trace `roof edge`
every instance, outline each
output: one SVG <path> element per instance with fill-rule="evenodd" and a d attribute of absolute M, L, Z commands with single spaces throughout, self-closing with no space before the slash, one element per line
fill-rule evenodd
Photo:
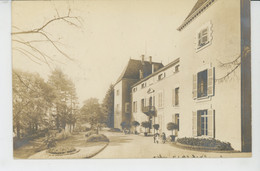
<path fill-rule="evenodd" d="M 179 31 L 183 30 L 186 26 L 200 14 L 204 11 L 211 5 L 216 1 L 218 0 L 209 0 L 207 1 L 196 10 L 196 11 L 183 21 L 183 23 L 176 29 Z"/>
<path fill-rule="evenodd" d="M 143 82 L 144 81 L 145 81 L 155 75 L 161 72 L 162 71 L 163 71 L 176 64 L 180 61 L 180 58 L 178 58 L 176 59 L 160 69 L 153 73 L 141 80 L 131 86 L 131 88 L 136 86 Z"/>

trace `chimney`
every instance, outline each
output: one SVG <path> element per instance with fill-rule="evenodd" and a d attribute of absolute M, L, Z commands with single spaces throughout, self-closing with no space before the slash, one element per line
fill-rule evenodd
<path fill-rule="evenodd" d="M 151 65 L 152 63 L 152 56 L 149 56 L 149 61 Z"/>
<path fill-rule="evenodd" d="M 145 55 L 141 55 L 141 62 L 143 66 L 144 64 L 144 59 Z"/>
<path fill-rule="evenodd" d="M 139 78 L 142 79 L 143 79 L 143 74 L 142 70 L 139 70 Z"/>

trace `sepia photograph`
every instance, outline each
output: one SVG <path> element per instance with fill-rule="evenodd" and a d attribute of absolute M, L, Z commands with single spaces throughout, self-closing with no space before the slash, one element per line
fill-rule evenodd
<path fill-rule="evenodd" d="M 13 0 L 11 4 L 12 98 L 12 142 L 14 159 L 122 159 L 187 158 L 252 158 L 251 62 L 251 39 L 250 0 L 100 0 L 59 0 L 31 1 Z"/>

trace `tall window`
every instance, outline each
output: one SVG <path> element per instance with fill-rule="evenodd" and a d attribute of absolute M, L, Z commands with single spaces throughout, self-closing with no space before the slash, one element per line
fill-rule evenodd
<path fill-rule="evenodd" d="M 208 121 L 207 110 L 200 110 L 197 112 L 198 118 L 198 136 L 204 136 L 202 135 L 207 136 L 208 134 Z"/>
<path fill-rule="evenodd" d="M 134 101 L 133 104 L 133 112 L 136 113 L 137 111 L 137 101 Z"/>
<path fill-rule="evenodd" d="M 163 107 L 163 92 L 159 92 L 158 95 L 158 106 L 159 108 Z"/>
<path fill-rule="evenodd" d="M 130 103 L 126 102 L 125 105 L 125 113 L 130 113 Z"/>
<path fill-rule="evenodd" d="M 202 109 L 204 110 L 199 110 L 195 112 L 193 112 L 193 126 L 192 124 L 193 132 L 193 136 L 206 136 L 214 138 L 215 134 L 215 115 L 215 111 L 211 109 Z"/>
<path fill-rule="evenodd" d="M 117 97 L 119 94 L 119 90 L 117 90 L 116 93 Z"/>
<path fill-rule="evenodd" d="M 116 106 L 116 113 L 119 114 L 120 112 L 120 105 L 118 103 Z"/>
<path fill-rule="evenodd" d="M 177 124 L 178 128 L 177 130 L 179 131 L 179 114 L 175 114 L 175 119 L 174 123 Z"/>
<path fill-rule="evenodd" d="M 141 99 L 141 109 L 143 109 L 145 105 L 145 99 Z"/>
<path fill-rule="evenodd" d="M 214 68 L 211 68 L 204 70 L 194 75 L 193 76 L 193 99 L 206 97 L 213 96 L 214 94 L 214 85 L 215 87 L 214 78 Z"/>
<path fill-rule="evenodd" d="M 205 70 L 203 71 L 198 73 L 197 78 L 198 76 L 197 87 L 197 96 L 198 98 L 201 97 L 207 96 L 207 70 Z"/>
<path fill-rule="evenodd" d="M 179 87 L 178 87 L 174 89 L 173 88 L 172 95 L 172 105 L 175 106 L 179 106 Z"/>

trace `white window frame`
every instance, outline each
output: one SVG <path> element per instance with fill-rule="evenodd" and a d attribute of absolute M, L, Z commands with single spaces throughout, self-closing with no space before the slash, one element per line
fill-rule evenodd
<path fill-rule="evenodd" d="M 132 104 L 133 109 L 133 113 L 137 113 L 137 101 L 133 101 L 133 106 Z"/>
<path fill-rule="evenodd" d="M 158 95 L 157 93 L 158 99 L 157 97 L 158 101 L 158 108 L 163 108 L 164 104 L 164 95 L 163 91 L 158 91 Z"/>
<path fill-rule="evenodd" d="M 211 45 L 213 37 L 212 34 L 213 33 L 212 28 L 213 26 L 211 21 L 210 21 L 206 23 L 199 28 L 198 29 L 195 34 L 195 51 L 198 52 L 203 49 L 209 46 L 210 45 Z M 207 41 L 202 44 L 204 45 L 199 44 L 200 40 L 201 40 L 206 37 L 207 37 Z M 206 34 L 202 35 L 204 30 L 206 30 Z"/>
<path fill-rule="evenodd" d="M 164 79 L 166 75 L 164 71 L 163 73 L 160 73 L 157 77 L 158 82 L 159 81 Z"/>
<path fill-rule="evenodd" d="M 142 89 L 146 87 L 146 82 L 145 82 L 141 84 L 141 87 Z"/>
<path fill-rule="evenodd" d="M 132 90 L 132 92 L 136 92 L 137 91 L 137 87 L 134 87 Z"/>

